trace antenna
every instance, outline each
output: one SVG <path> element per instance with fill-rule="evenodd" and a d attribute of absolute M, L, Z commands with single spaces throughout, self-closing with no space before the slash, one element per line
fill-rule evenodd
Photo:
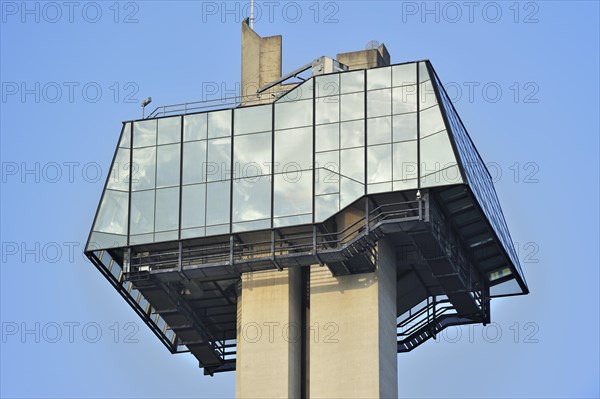
<path fill-rule="evenodd" d="M 380 43 L 376 40 L 370 40 L 366 45 L 366 49 L 368 50 L 373 49 L 377 49 L 379 47 Z"/>
<path fill-rule="evenodd" d="M 249 22 L 250 28 L 254 30 L 254 0 L 251 0 L 250 3 L 250 18 Z"/>

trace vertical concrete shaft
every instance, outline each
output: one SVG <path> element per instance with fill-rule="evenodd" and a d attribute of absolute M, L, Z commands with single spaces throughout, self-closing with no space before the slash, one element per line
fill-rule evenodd
<path fill-rule="evenodd" d="M 378 251 L 378 266 L 375 273 L 370 273 L 338 277 L 332 277 L 327 267 L 312 266 L 310 284 L 310 320 L 309 397 L 314 398 L 341 397 L 356 398 L 397 397 L 396 328 L 396 290 L 395 249 L 385 241 L 380 241 Z"/>
<path fill-rule="evenodd" d="M 292 268 L 281 271 L 268 271 L 243 274 L 241 293 L 238 299 L 237 334 L 236 394 L 237 398 L 299 398 L 301 390 L 301 324 L 301 269 Z"/>

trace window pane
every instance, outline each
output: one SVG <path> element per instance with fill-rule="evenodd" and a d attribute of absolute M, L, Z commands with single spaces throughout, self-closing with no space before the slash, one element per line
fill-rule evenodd
<path fill-rule="evenodd" d="M 312 212 L 312 171 L 301 171 L 303 172 L 280 174 L 274 176 L 274 217 L 303 214 Z"/>
<path fill-rule="evenodd" d="M 156 190 L 156 201 L 155 224 L 155 231 L 162 231 L 177 230 L 179 223 L 179 187 Z"/>
<path fill-rule="evenodd" d="M 341 73 L 340 76 L 341 94 L 359 92 L 364 92 L 364 71 L 360 70 L 360 71 Z"/>
<path fill-rule="evenodd" d="M 327 152 L 316 154 L 315 185 L 316 195 L 323 194 L 334 193 L 339 192 L 339 151 Z"/>
<path fill-rule="evenodd" d="M 419 81 L 420 83 L 430 79 L 428 71 L 425 63 L 423 62 L 419 62 L 419 67 L 418 65 L 419 71 Z"/>
<path fill-rule="evenodd" d="M 384 67 L 380 68 L 371 69 L 367 70 L 367 90 L 377 89 L 391 87 L 391 67 Z"/>
<path fill-rule="evenodd" d="M 223 111 L 217 111 L 208 113 L 208 138 L 227 137 L 231 136 L 231 110 L 225 110 Z"/>
<path fill-rule="evenodd" d="M 416 140 L 411 142 L 402 142 L 393 144 L 393 181 L 414 179 L 416 185 L 417 171 L 417 144 Z"/>
<path fill-rule="evenodd" d="M 417 111 L 417 98 L 416 85 L 411 86 L 405 86 L 393 88 L 393 114 L 400 114 Z"/>
<path fill-rule="evenodd" d="M 128 123 L 124 124 L 119 144 L 119 147 L 124 148 L 130 148 L 131 146 L 131 123 Z"/>
<path fill-rule="evenodd" d="M 392 182 L 386 182 L 382 183 L 377 183 L 369 184 L 368 187 L 368 194 L 372 194 L 376 193 L 387 192 L 392 191 L 392 186 L 393 186 Z"/>
<path fill-rule="evenodd" d="M 393 86 L 416 85 L 416 73 L 417 67 L 415 63 L 399 65 L 392 67 L 392 74 Z"/>
<path fill-rule="evenodd" d="M 149 189 L 153 189 L 155 185 L 156 155 L 156 147 L 145 147 L 147 148 L 135 149 L 133 151 L 133 161 L 131 174 L 132 184 L 132 191 Z"/>
<path fill-rule="evenodd" d="M 391 117 L 383 117 L 381 118 L 373 118 L 367 120 L 367 142 L 368 146 L 378 144 L 387 143 L 391 142 L 392 138 L 391 123 Z"/>
<path fill-rule="evenodd" d="M 341 133 L 340 131 L 341 141 L 341 148 L 350 148 L 355 147 L 364 146 L 364 120 L 357 120 L 359 121 L 342 122 L 340 125 Z"/>
<path fill-rule="evenodd" d="M 313 153 L 312 144 L 312 128 L 306 128 L 292 129 L 275 132 L 275 173 L 288 171 L 291 172 L 299 170 L 312 169 L 312 157 Z"/>
<path fill-rule="evenodd" d="M 340 151 L 341 165 L 341 175 L 355 180 L 359 182 L 364 182 L 364 157 L 365 153 L 363 148 L 356 148 L 354 149 L 349 149 Z"/>
<path fill-rule="evenodd" d="M 427 136 L 445 129 L 445 127 L 439 107 L 440 106 L 437 106 L 424 110 L 420 112 L 420 137 L 423 138 Z"/>
<path fill-rule="evenodd" d="M 339 94 L 339 79 L 340 73 L 334 73 L 332 74 L 318 76 L 315 78 L 316 92 L 316 97 L 330 96 Z"/>
<path fill-rule="evenodd" d="M 312 125 L 312 100 L 304 100 L 300 101 L 280 103 L 276 103 L 275 108 L 275 129 L 281 129 L 304 126 L 308 126 Z"/>
<path fill-rule="evenodd" d="M 333 215 L 339 211 L 339 194 L 331 194 L 327 195 L 320 195 L 315 197 L 315 222 L 321 222 L 325 220 Z"/>
<path fill-rule="evenodd" d="M 380 145 L 367 148 L 367 163 L 368 183 L 375 183 L 391 181 L 392 179 L 391 171 L 392 171 L 391 145 Z"/>
<path fill-rule="evenodd" d="M 181 219 L 182 229 L 204 226 L 205 224 L 205 198 L 206 184 L 197 184 L 196 185 L 184 186 L 182 188 L 182 221 Z"/>
<path fill-rule="evenodd" d="M 360 119 L 364 118 L 364 96 L 363 91 L 359 93 L 349 94 L 340 96 L 341 106 L 341 120 L 349 120 Z"/>
<path fill-rule="evenodd" d="M 114 234 L 127 235 L 127 230 L 128 201 L 129 200 L 127 192 L 109 190 L 105 190 L 96 221 L 93 228 L 94 231 Z"/>
<path fill-rule="evenodd" d="M 136 148 L 148 146 L 152 146 L 156 145 L 156 136 L 157 122 L 154 118 L 153 120 L 147 120 L 134 123 L 133 138 L 133 147 Z"/>
<path fill-rule="evenodd" d="M 229 223 L 230 203 L 230 181 L 219 181 L 221 182 L 209 183 L 207 185 L 206 221 L 206 225 L 212 225 Z"/>
<path fill-rule="evenodd" d="M 180 183 L 180 144 L 174 144 L 172 145 L 166 145 L 157 147 L 157 188 L 179 185 Z"/>
<path fill-rule="evenodd" d="M 309 80 L 299 85 L 294 88 L 289 92 L 276 101 L 278 103 L 289 102 L 293 102 L 305 99 L 313 99 L 314 82 L 311 80 Z"/>
<path fill-rule="evenodd" d="M 437 104 L 437 101 L 434 89 L 430 79 L 427 81 L 420 84 L 420 109 L 428 108 Z"/>
<path fill-rule="evenodd" d="M 180 142 L 181 136 L 181 120 L 180 116 L 168 118 L 158 119 L 158 145 Z"/>
<path fill-rule="evenodd" d="M 420 139 L 420 148 L 421 158 L 420 156 L 421 169 L 420 173 L 421 177 L 449 167 L 456 164 L 456 160 L 454 156 L 453 150 L 446 131 L 442 131 L 442 132 Z"/>
<path fill-rule="evenodd" d="M 417 113 L 409 113 L 411 114 L 395 115 L 393 117 L 393 141 L 395 142 L 399 141 L 416 140 L 417 138 Z"/>
<path fill-rule="evenodd" d="M 352 180 L 346 178 L 342 175 L 340 183 L 340 208 L 343 208 L 349 205 L 355 201 L 359 198 L 364 195 L 364 185 L 363 185 Z"/>
<path fill-rule="evenodd" d="M 152 233 L 154 230 L 154 210 L 155 190 L 148 190 L 150 191 L 135 192 L 130 195 L 132 199 L 130 221 L 131 219 L 130 234 L 132 235 L 148 233 Z"/>
<path fill-rule="evenodd" d="M 272 104 L 257 106 L 236 108 L 234 111 L 234 134 L 237 135 L 257 132 L 270 131 L 272 124 Z"/>
<path fill-rule="evenodd" d="M 202 141 L 188 142 L 184 143 L 183 154 L 183 184 L 201 183 L 205 181 L 206 159 L 206 150 L 207 146 L 206 141 Z"/>
<path fill-rule="evenodd" d="M 234 180 L 233 185 L 233 222 L 239 222 L 270 218 L 271 200 L 271 185 L 269 176 L 264 176 L 253 179 L 242 179 Z"/>
<path fill-rule="evenodd" d="M 208 158 L 206 168 L 206 175 L 207 181 L 218 181 L 227 179 L 231 177 L 231 138 L 222 138 L 220 139 L 216 139 L 208 140 Z"/>
<path fill-rule="evenodd" d="M 265 133 L 253 134 L 236 137 L 234 140 L 234 169 L 236 172 L 236 177 L 249 177 L 270 174 L 271 166 L 271 132 Z"/>
<path fill-rule="evenodd" d="M 373 117 L 387 115 L 391 115 L 391 89 L 382 89 L 384 90 L 369 91 L 367 94 L 367 113 L 368 117 Z"/>
<path fill-rule="evenodd" d="M 188 141 L 206 139 L 207 135 L 207 113 L 202 114 L 184 115 L 184 141 Z"/>
<path fill-rule="evenodd" d="M 336 123 L 334 124 L 316 126 L 315 136 L 316 134 L 316 143 L 315 147 L 317 152 L 322 151 L 326 151 L 335 150 L 339 149 L 339 124 Z"/>
<path fill-rule="evenodd" d="M 339 121 L 339 96 L 332 96 L 328 97 L 324 97 L 315 99 L 316 115 L 316 123 L 321 124 L 335 122 Z"/>
<path fill-rule="evenodd" d="M 130 155 L 130 149 L 119 148 L 115 157 L 107 184 L 107 189 L 111 189 L 123 191 L 129 191 Z"/>

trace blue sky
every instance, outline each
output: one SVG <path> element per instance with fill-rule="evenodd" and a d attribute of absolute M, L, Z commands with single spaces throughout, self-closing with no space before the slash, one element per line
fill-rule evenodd
<path fill-rule="evenodd" d="M 235 93 L 240 77 L 240 25 L 250 2 L 23 2 L 2 1 L 0 34 L 1 114 L 1 245 L 0 287 L 2 335 L 0 345 L 1 397 L 231 397 L 235 395 L 235 376 L 232 372 L 205 378 L 191 354 L 170 355 L 127 305 L 81 254 L 116 144 L 122 121 L 139 117 L 141 99 L 152 96 L 156 105 L 215 98 Z M 500 2 L 276 2 L 258 4 L 256 31 L 262 35 L 283 34 L 283 72 L 293 70 L 319 56 L 363 49 L 370 40 L 385 42 L 394 63 L 430 58 L 473 139 L 496 180 L 496 188 L 531 290 L 530 296 L 493 300 L 491 325 L 448 329 L 437 342 L 431 341 L 412 352 L 398 356 L 400 397 L 599 397 L 599 155 L 599 5 L 596 1 Z"/>

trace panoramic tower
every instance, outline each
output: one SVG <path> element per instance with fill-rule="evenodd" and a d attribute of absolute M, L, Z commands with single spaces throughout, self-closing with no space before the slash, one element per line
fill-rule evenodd
<path fill-rule="evenodd" d="M 318 58 L 283 76 L 281 68 L 281 36 L 261 38 L 245 20 L 242 24 L 242 94 L 234 99 L 159 106 L 145 118 L 123 122 L 110 174 L 104 189 L 84 253 L 172 353 L 189 352 L 197 358 L 205 374 L 236 370 L 237 397 L 396 397 L 398 393 L 396 354 L 413 350 L 448 326 L 490 322 L 490 298 L 529 293 L 489 172 L 475 147 L 429 60 L 392 64 L 385 45 L 372 44 L 365 50 Z"/>

